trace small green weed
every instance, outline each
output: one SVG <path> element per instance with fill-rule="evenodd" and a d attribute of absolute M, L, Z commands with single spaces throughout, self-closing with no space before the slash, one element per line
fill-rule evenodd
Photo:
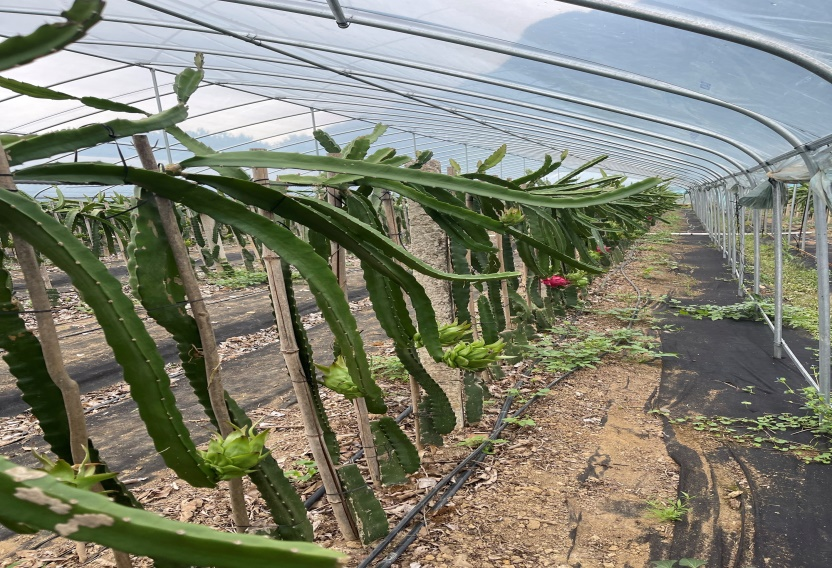
<path fill-rule="evenodd" d="M 783 287 L 786 297 L 786 303 L 784 307 L 784 322 L 786 310 L 794 309 L 800 314 L 799 318 L 792 324 L 785 322 L 793 327 L 799 327 L 810 332 L 817 338 L 818 330 L 818 318 L 817 273 L 816 269 L 805 266 L 800 259 L 784 251 L 783 274 Z M 773 243 L 761 244 L 761 281 L 773 291 L 774 262 Z M 749 266 L 753 265 L 753 254 L 752 237 L 748 236 L 746 247 L 746 261 Z"/>
<path fill-rule="evenodd" d="M 516 425 L 522 427 L 531 427 L 536 425 L 535 421 L 529 418 L 525 419 L 513 417 L 507 417 L 503 418 L 503 422 Z"/>
<path fill-rule="evenodd" d="M 483 435 L 474 435 L 456 444 L 456 446 L 474 448 L 478 447 L 484 443 L 488 442 L 488 445 L 483 449 L 483 453 L 491 455 L 494 454 L 494 446 L 500 445 L 508 443 L 508 440 L 497 438 L 499 439 L 489 440 L 487 436 Z"/>
<path fill-rule="evenodd" d="M 655 500 L 647 500 L 648 510 L 648 515 L 662 522 L 677 522 L 681 520 L 686 516 L 690 509 L 689 503 L 691 498 L 683 491 L 675 501 Z"/>
<path fill-rule="evenodd" d="M 678 561 L 678 566 L 681 568 L 699 568 L 705 566 L 708 562 L 698 559 L 683 558 Z M 650 561 L 654 568 L 673 568 L 677 565 L 677 560 L 660 560 L 656 561 Z"/>
<path fill-rule="evenodd" d="M 268 278 L 265 272 L 235 269 L 230 272 L 221 272 L 223 273 L 211 272 L 206 275 L 206 280 L 211 283 L 225 288 L 234 289 L 240 289 L 264 284 L 268 282 Z"/>
<path fill-rule="evenodd" d="M 318 473 L 317 466 L 313 460 L 303 459 L 299 459 L 294 462 L 295 469 L 290 469 L 284 470 L 284 473 L 289 480 L 298 483 L 302 483 L 308 481 Z"/>

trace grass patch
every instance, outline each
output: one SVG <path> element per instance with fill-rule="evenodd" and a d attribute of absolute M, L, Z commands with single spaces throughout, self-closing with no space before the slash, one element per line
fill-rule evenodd
<path fill-rule="evenodd" d="M 759 321 L 763 320 L 753 299 L 725 306 L 706 304 L 694 304 L 686 305 L 675 299 L 669 299 L 666 304 L 679 316 L 686 316 L 697 320 L 708 319 L 713 321 L 725 319 Z M 783 323 L 788 327 L 805 329 L 817 337 L 818 329 L 817 313 L 798 307 L 783 303 Z M 760 307 L 770 319 L 774 318 L 775 307 L 773 302 L 762 299 L 758 299 Z"/>
<path fill-rule="evenodd" d="M 683 491 L 678 499 L 669 501 L 661 500 L 651 500 L 647 501 L 648 509 L 648 515 L 662 522 L 678 522 L 685 518 L 690 509 L 689 503 L 691 498 Z"/>
<path fill-rule="evenodd" d="M 242 269 L 234 269 L 233 272 L 212 272 L 205 275 L 207 282 L 230 289 L 239 289 L 266 284 L 268 280 L 266 273 L 262 271 L 250 271 Z"/>
<path fill-rule="evenodd" d="M 818 322 L 817 273 L 816 269 L 805 266 L 801 261 L 784 250 L 783 257 L 783 283 L 784 305 L 795 309 L 784 308 L 784 312 L 788 310 L 795 316 L 792 326 L 799 327 L 808 331 L 816 338 L 818 333 Z M 760 251 L 761 260 L 760 275 L 761 283 L 773 292 L 774 284 L 774 244 L 761 244 Z M 753 237 L 747 237 L 746 256 L 747 266 L 753 266 Z"/>
<path fill-rule="evenodd" d="M 540 360 L 539 367 L 550 373 L 562 373 L 575 368 L 594 368 L 606 354 L 619 354 L 633 359 L 649 361 L 659 357 L 675 356 L 674 354 L 660 353 L 655 350 L 659 340 L 632 329 L 626 328 L 608 330 L 601 332 L 583 329 L 573 324 L 566 324 L 552 329 L 552 334 L 526 347 L 528 356 Z"/>
<path fill-rule="evenodd" d="M 409 374 L 399 359 L 395 356 L 384 356 L 372 355 L 369 360 L 370 364 L 370 369 L 375 378 L 382 378 L 394 382 L 398 382 L 405 383 L 409 382 Z"/>

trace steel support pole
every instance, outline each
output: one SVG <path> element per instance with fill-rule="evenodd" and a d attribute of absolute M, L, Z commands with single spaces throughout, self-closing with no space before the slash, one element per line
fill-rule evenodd
<path fill-rule="evenodd" d="M 746 227 L 745 218 L 745 207 L 738 206 L 740 201 L 744 195 L 744 189 L 742 185 L 738 183 L 738 192 L 737 197 L 739 229 L 739 252 L 738 256 L 739 260 L 738 279 L 738 297 L 744 297 L 745 293 L 744 281 L 745 275 L 745 247 L 745 231 Z"/>
<path fill-rule="evenodd" d="M 775 271 L 774 277 L 775 291 L 775 308 L 773 356 L 778 359 L 782 358 L 782 322 L 783 300 L 783 253 L 782 230 L 782 202 L 781 190 L 782 182 L 772 182 L 773 190 L 772 235 L 774 239 Z"/>
<path fill-rule="evenodd" d="M 315 117 L 315 113 L 314 108 L 310 107 L 311 119 L 313 129 L 313 133 L 317 129 Z M 315 152 L 317 156 L 320 156 L 320 149 L 319 144 L 317 139 L 313 137 L 315 148 Z"/>
<path fill-rule="evenodd" d="M 760 295 L 760 270 L 761 266 L 760 245 L 760 209 L 754 209 L 752 215 L 753 230 L 754 234 L 753 245 L 753 261 L 754 267 L 753 290 L 753 294 Z"/>
<path fill-rule="evenodd" d="M 350 23 L 345 15 L 341 6 L 339 0 L 326 0 L 329 5 L 334 19 L 339 28 L 344 29 L 349 27 Z"/>
<path fill-rule="evenodd" d="M 732 277 L 736 274 L 738 275 L 736 254 L 737 248 L 736 231 L 737 233 L 736 210 L 736 200 L 734 192 L 729 190 L 726 196 L 727 198 L 727 207 L 729 234 L 729 250 L 730 264 L 732 272 Z"/>
<path fill-rule="evenodd" d="M 163 111 L 160 94 L 155 69 L 150 69 L 151 76 L 158 110 L 160 113 Z M 166 131 L 162 130 L 163 138 L 165 145 L 166 153 L 169 164 L 173 164 L 173 161 L 168 136 Z"/>
<path fill-rule="evenodd" d="M 793 186 L 792 196 L 790 201 L 789 210 L 789 219 L 787 227 L 787 236 L 790 248 L 791 247 L 792 231 L 793 227 L 794 211 L 797 204 L 796 199 L 797 184 L 792 184 Z"/>
<path fill-rule="evenodd" d="M 728 259 L 728 229 L 727 225 L 728 221 L 727 208 L 727 192 L 724 185 L 719 190 L 719 197 L 718 202 L 720 218 L 720 241 L 724 259 Z"/>
<path fill-rule="evenodd" d="M 818 381 L 821 393 L 826 403 L 830 404 L 830 375 L 832 371 L 830 367 L 830 282 L 828 245 L 827 207 L 825 197 L 819 192 L 824 190 L 819 183 L 815 195 L 816 258 L 817 262 L 818 293 L 819 339 L 819 372 Z"/>
<path fill-rule="evenodd" d="M 800 249 L 801 251 L 805 251 L 806 247 L 806 236 L 808 232 L 808 226 L 809 212 L 813 202 L 813 192 L 809 191 L 807 194 L 806 203 L 804 209 L 801 228 Z"/>

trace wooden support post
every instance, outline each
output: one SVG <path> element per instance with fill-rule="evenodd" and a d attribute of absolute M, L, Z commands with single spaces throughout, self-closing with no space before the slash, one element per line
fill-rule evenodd
<path fill-rule="evenodd" d="M 370 425 L 369 413 L 364 398 L 354 399 L 353 404 L 356 412 L 359 437 L 365 453 L 365 458 L 367 462 L 371 480 L 377 486 L 381 486 L 381 477 L 377 454 Z M 330 265 L 338 280 L 339 284 L 348 300 L 348 284 L 346 268 L 346 250 L 338 243 L 330 240 Z M 343 208 L 343 200 L 338 188 L 326 187 L 326 194 L 327 202 L 334 207 Z M 340 157 L 340 154 L 327 154 L 332 157 Z M 333 176 L 330 172 L 329 177 Z"/>
<path fill-rule="evenodd" d="M 314 405 L 300 358 L 297 340 L 294 334 L 285 283 L 280 259 L 275 252 L 263 245 L 261 254 L 267 275 L 280 343 L 280 347 L 300 410 L 306 437 L 321 477 L 328 501 L 332 507 L 336 522 L 343 537 L 349 541 L 359 540 L 358 528 L 347 506 L 346 498 L 334 464 L 325 443 L 322 430 L 316 416 Z M 253 174 L 258 183 L 268 184 L 267 171 L 263 168 L 254 168 Z M 260 210 L 261 214 L 270 219 L 274 219 L 273 213 Z"/>
<path fill-rule="evenodd" d="M 513 330 L 513 323 L 511 320 L 510 303 L 508 293 L 508 283 L 506 279 L 502 279 L 501 282 L 501 292 L 503 300 L 503 311 L 506 324 L 505 330 Z M 502 235 L 498 233 L 495 233 L 496 237 L 500 268 L 500 272 L 505 272 L 505 253 Z"/>
<path fill-rule="evenodd" d="M 235 430 L 225 401 L 225 393 L 221 378 L 221 363 L 210 315 L 203 298 L 176 218 L 173 203 L 165 198 L 154 196 L 166 238 L 168 242 L 199 333 L 208 382 L 208 391 L 212 409 L 218 425 L 220 434 L 225 438 Z M 238 532 L 246 532 L 250 524 L 243 492 L 242 478 L 229 479 L 229 496 L 234 523 Z M 150 170 L 156 170 L 156 161 L 151 147 L 145 135 L 133 135 L 133 142 L 143 167 Z"/>
<path fill-rule="evenodd" d="M 388 237 L 398 245 L 402 244 L 401 239 L 396 222 L 392 196 L 390 190 L 383 190 L 381 197 L 382 210 L 385 216 Z M 414 430 L 415 444 L 418 452 L 424 449 L 421 439 L 421 426 L 419 420 L 419 406 L 421 399 L 421 392 L 419 384 L 411 374 L 409 377 L 409 384 L 413 417 L 414 421 Z"/>

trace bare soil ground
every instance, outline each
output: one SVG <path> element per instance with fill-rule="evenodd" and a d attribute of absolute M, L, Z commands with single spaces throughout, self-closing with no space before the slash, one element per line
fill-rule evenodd
<path fill-rule="evenodd" d="M 673 533 L 672 525 L 649 518 L 647 500 L 676 500 L 679 470 L 666 451 L 661 418 L 648 412 L 661 375 L 661 361 L 607 357 L 595 368 L 583 369 L 562 381 L 528 410 L 535 426 L 512 426 L 502 434 L 508 442 L 495 447 L 495 452 L 445 508 L 427 517 L 427 529 L 394 565 L 401 568 L 487 567 L 644 567 L 661 558 Z M 587 299 L 584 312 L 570 315 L 580 327 L 598 330 L 621 328 L 628 324 L 610 315 L 632 307 L 638 298 L 648 301 L 669 293 L 695 295 L 685 266 L 679 264 L 683 247 L 658 231 L 669 231 L 662 225 L 630 251 L 623 265 L 596 282 Z M 469 437 L 490 432 L 505 392 L 514 387 L 521 372 L 531 377 L 519 394 L 526 397 L 554 378 L 531 360 L 507 370 L 505 379 L 488 384 L 496 402 L 487 406 L 482 422 L 452 434 L 442 448 L 432 448 L 424 454 L 422 467 L 406 485 L 377 489 L 392 526 L 443 476 L 471 450 L 458 444 Z M 225 490 L 193 489 L 165 471 L 157 472 L 140 464 L 120 470 L 138 499 L 149 509 L 172 518 L 231 530 Z M 0 540 L 0 566 L 113 566 L 111 554 L 95 544 L 86 545 L 87 562 L 79 562 L 73 542 L 41 533 Z M 272 431 L 268 445 L 284 469 L 302 469 L 295 462 L 309 457 L 300 417 L 291 393 L 285 392 L 246 408 L 251 416 Z M 348 553 L 347 566 L 356 566 L 371 548 L 341 540 L 325 500 L 310 511 L 318 544 Z M 360 448 L 351 406 L 337 394 L 325 394 L 325 403 L 346 457 Z M 409 405 L 408 384 L 381 380 L 393 416 Z M 270 518 L 255 489 L 245 481 L 253 526 L 269 527 Z M 634 325 L 651 334 L 665 333 L 647 309 Z M 380 354 L 390 351 L 377 330 L 368 330 L 368 344 Z M 314 479 L 297 485 L 303 497 L 310 495 L 319 485 Z M 21 430 L 33 427 L 31 419 L 17 415 Z M 677 216 L 672 230 L 688 229 Z M 28 447 L 44 447 L 36 438 L 28 439 Z M 406 431 L 413 431 L 410 417 L 402 423 Z"/>

